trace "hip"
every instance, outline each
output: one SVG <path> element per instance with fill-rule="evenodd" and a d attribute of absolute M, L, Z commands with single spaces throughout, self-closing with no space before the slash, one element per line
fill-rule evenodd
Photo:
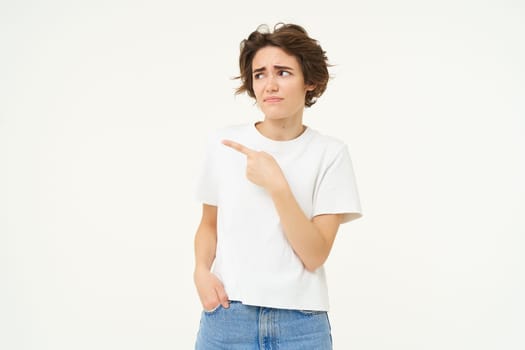
<path fill-rule="evenodd" d="M 238 349 L 278 349 L 282 350 L 309 349 L 327 350 L 332 348 L 331 330 L 327 312 L 323 311 L 296 310 L 272 308 L 247 305 L 237 301 L 231 301 L 228 309 L 221 306 L 210 312 L 206 311 L 202 312 L 196 343 L 196 350 L 223 349 L 233 350 Z"/>

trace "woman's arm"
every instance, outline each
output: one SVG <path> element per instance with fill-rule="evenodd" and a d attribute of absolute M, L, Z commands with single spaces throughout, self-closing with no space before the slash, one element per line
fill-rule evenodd
<path fill-rule="evenodd" d="M 296 200 L 287 183 L 282 187 L 270 193 L 282 224 L 284 233 L 295 252 L 299 257 L 307 270 L 312 272 L 324 264 L 330 252 L 341 221 L 341 214 L 329 214 L 316 216 L 310 221 L 306 216 Z"/>
<path fill-rule="evenodd" d="M 195 260 L 194 281 L 202 304 L 205 310 L 211 310 L 222 304 L 226 309 L 229 305 L 227 296 L 222 283 L 210 270 L 215 257 L 217 238 L 217 206 L 203 204 L 201 221 L 195 235 L 194 245 L 195 251 Z"/>
<path fill-rule="evenodd" d="M 284 233 L 295 252 L 301 260 L 308 271 L 314 271 L 322 265 L 328 257 L 341 221 L 341 215 L 337 214 L 318 215 L 310 221 L 306 216 L 297 202 L 281 169 L 273 157 L 269 153 L 256 151 L 230 140 L 224 140 L 223 144 L 245 154 L 247 159 L 246 177 L 253 183 L 266 189 L 271 196 L 281 221 Z"/>

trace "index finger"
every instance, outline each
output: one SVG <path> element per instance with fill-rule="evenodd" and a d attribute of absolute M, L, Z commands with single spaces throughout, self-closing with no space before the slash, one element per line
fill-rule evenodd
<path fill-rule="evenodd" d="M 222 143 L 227 146 L 235 150 L 248 156 L 249 154 L 254 152 L 255 151 L 239 143 L 229 140 L 223 140 Z"/>

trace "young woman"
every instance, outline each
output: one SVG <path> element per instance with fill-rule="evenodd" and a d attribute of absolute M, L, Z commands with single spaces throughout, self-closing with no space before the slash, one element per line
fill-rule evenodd
<path fill-rule="evenodd" d="M 239 87 L 237 93 L 245 92 L 254 99 L 265 117 L 262 121 L 220 129 L 211 136 L 208 144 L 205 166 L 197 190 L 199 200 L 203 203 L 202 218 L 195 237 L 195 265 L 194 280 L 203 308 L 196 346 L 197 350 L 220 349 L 332 349 L 332 342 L 328 317 L 328 293 L 323 265 L 328 256 L 340 225 L 362 215 L 350 157 L 346 145 L 337 139 L 323 135 L 303 124 L 303 109 L 313 105 L 325 90 L 329 79 L 327 58 L 322 48 L 302 27 L 292 24 L 278 24 L 272 33 L 263 25 L 241 42 Z"/>

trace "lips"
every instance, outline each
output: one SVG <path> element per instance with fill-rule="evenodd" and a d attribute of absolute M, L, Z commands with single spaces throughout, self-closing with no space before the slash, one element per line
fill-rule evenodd
<path fill-rule="evenodd" d="M 268 97 L 264 99 L 264 102 L 273 103 L 279 102 L 283 100 L 283 98 L 275 97 L 271 96 L 273 97 Z"/>

